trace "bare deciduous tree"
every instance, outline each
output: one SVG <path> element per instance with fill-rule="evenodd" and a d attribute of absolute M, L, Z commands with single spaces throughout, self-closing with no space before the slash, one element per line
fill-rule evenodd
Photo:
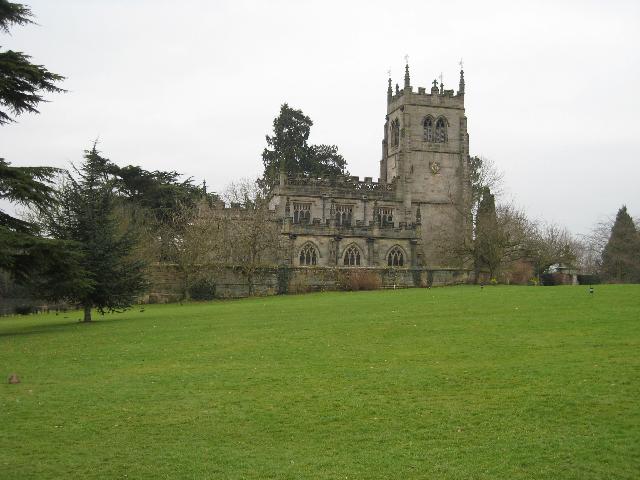
<path fill-rule="evenodd" d="M 489 272 L 491 278 L 496 278 L 499 272 L 504 270 L 509 264 L 517 260 L 524 259 L 527 255 L 527 243 L 534 234 L 535 228 L 534 223 L 530 221 L 524 211 L 512 203 L 504 203 L 496 206 L 496 223 L 497 233 L 494 237 L 495 244 L 493 248 L 495 251 L 491 262 L 485 265 Z"/>
<path fill-rule="evenodd" d="M 203 200 L 194 208 L 186 208 L 176 211 L 172 224 L 176 226 L 176 230 L 172 236 L 173 258 L 180 273 L 182 281 L 183 298 L 189 299 L 191 289 L 199 282 L 213 282 L 216 275 L 225 265 L 224 256 L 229 228 L 227 219 L 224 213 L 224 209 L 218 208 Z"/>
<path fill-rule="evenodd" d="M 594 225 L 589 233 L 580 235 L 580 242 L 581 248 L 578 254 L 578 264 L 581 270 L 585 273 L 594 274 L 599 274 L 602 262 L 602 253 L 609 239 L 614 222 L 613 218 L 609 217 L 600 220 Z"/>
<path fill-rule="evenodd" d="M 488 187 L 495 198 L 500 198 L 504 192 L 504 172 L 498 167 L 494 161 L 482 156 L 469 157 L 469 172 L 471 188 L 471 204 L 468 208 L 471 213 L 475 215 L 484 190 Z"/>
<path fill-rule="evenodd" d="M 546 272 L 552 265 L 559 264 L 567 264 L 575 266 L 579 254 L 580 246 L 578 242 L 567 228 L 554 223 L 545 223 L 535 226 L 527 243 L 526 248 L 528 257 L 533 263 L 538 281 L 540 281 L 540 275 Z"/>
<path fill-rule="evenodd" d="M 192 287 L 200 282 L 215 283 L 225 269 L 236 269 L 246 277 L 249 288 L 249 295 L 253 295 L 256 273 L 262 268 L 276 265 L 280 262 L 282 241 L 281 224 L 269 209 L 267 199 L 261 193 L 255 182 L 248 180 L 242 180 L 228 185 L 222 197 L 229 206 L 225 208 L 203 201 L 194 209 L 187 208 L 177 214 L 173 223 L 177 226 L 173 238 L 173 258 L 181 274 L 184 298 L 189 298 L 189 292 Z"/>
<path fill-rule="evenodd" d="M 262 194 L 256 182 L 248 180 L 243 180 L 232 184 L 225 190 L 224 198 L 238 207 L 229 209 L 227 214 L 230 220 L 228 251 L 226 255 L 230 264 L 237 265 L 246 277 L 249 285 L 249 295 L 253 294 L 255 275 L 258 270 L 266 266 L 274 266 L 280 263 L 283 245 L 282 224 L 269 209 L 268 198 Z"/>
<path fill-rule="evenodd" d="M 470 189 L 467 195 L 461 194 L 450 185 L 448 198 L 453 207 L 452 214 L 452 221 L 457 224 L 461 219 L 466 227 L 463 231 L 447 236 L 441 232 L 437 242 L 439 252 L 450 264 L 457 264 L 462 268 L 469 268 L 473 263 L 476 273 L 475 277 L 477 282 L 479 268 L 478 263 L 478 248 L 477 236 L 479 231 L 477 227 L 478 211 L 483 194 L 488 191 L 495 199 L 503 194 L 504 174 L 491 159 L 480 156 L 475 156 L 468 159 Z"/>

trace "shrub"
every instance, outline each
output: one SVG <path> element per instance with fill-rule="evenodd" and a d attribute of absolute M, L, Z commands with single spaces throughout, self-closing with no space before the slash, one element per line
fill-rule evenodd
<path fill-rule="evenodd" d="M 289 281 L 288 286 L 288 293 L 297 294 L 308 293 L 314 290 L 313 286 L 308 283 L 306 278 L 302 276 L 298 275 Z"/>
<path fill-rule="evenodd" d="M 522 260 L 518 260 L 510 264 L 508 268 L 509 279 L 511 284 L 527 285 L 531 285 L 531 280 L 535 275 L 533 267 L 530 263 Z"/>
<path fill-rule="evenodd" d="M 545 273 L 541 275 L 540 274 L 541 284 L 541 285 L 546 286 L 552 286 L 556 285 L 555 280 L 553 274 L 549 273 Z"/>
<path fill-rule="evenodd" d="M 555 272 L 557 273 L 546 273 L 541 275 L 541 284 L 545 286 L 570 285 L 572 280 L 571 276 L 563 273 Z"/>
<path fill-rule="evenodd" d="M 599 276 L 594 274 L 578 274 L 577 277 L 578 283 L 581 285 L 589 285 L 600 284 L 601 280 Z"/>
<path fill-rule="evenodd" d="M 14 306 L 14 310 L 15 314 L 22 315 L 28 315 L 34 313 L 36 313 L 37 310 L 35 306 L 30 304 L 22 304 Z"/>
<path fill-rule="evenodd" d="M 497 285 L 498 283 L 497 279 L 495 278 L 491 278 L 489 283 L 492 285 Z"/>
<path fill-rule="evenodd" d="M 381 288 L 382 282 L 380 275 L 375 272 L 364 270 L 353 270 L 351 271 L 345 272 L 341 275 L 340 282 L 341 288 L 348 291 L 369 290 L 375 290 Z"/>
<path fill-rule="evenodd" d="M 201 279 L 192 285 L 189 290 L 189 294 L 192 300 L 211 300 L 215 298 L 215 283 L 208 279 Z"/>

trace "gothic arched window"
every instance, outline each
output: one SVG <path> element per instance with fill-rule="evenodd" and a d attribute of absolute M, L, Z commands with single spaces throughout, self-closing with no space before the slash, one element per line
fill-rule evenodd
<path fill-rule="evenodd" d="M 447 133 L 446 120 L 442 117 L 437 120 L 435 130 L 435 141 L 438 143 L 447 143 Z"/>
<path fill-rule="evenodd" d="M 344 266 L 361 266 L 361 255 L 359 250 L 354 244 L 346 249 L 344 256 Z"/>
<path fill-rule="evenodd" d="M 433 129 L 433 119 L 430 117 L 426 117 L 423 124 L 424 130 L 424 140 L 427 142 L 433 142 L 434 140 Z"/>
<path fill-rule="evenodd" d="M 352 221 L 352 217 L 353 207 L 352 205 L 338 205 L 336 208 L 336 224 L 344 226 L 350 226 Z"/>
<path fill-rule="evenodd" d="M 299 258 L 299 262 L 301 266 L 313 266 L 317 265 L 317 261 L 318 257 L 317 251 L 313 244 L 309 243 L 304 245 L 300 252 Z"/>
<path fill-rule="evenodd" d="M 311 218 L 310 213 L 311 215 L 311 203 L 302 203 L 294 202 L 294 212 L 293 219 L 294 223 L 310 223 Z"/>
<path fill-rule="evenodd" d="M 389 207 L 379 207 L 374 209 L 374 220 L 376 220 L 379 225 L 386 226 L 394 226 L 393 219 L 393 209 Z"/>
<path fill-rule="evenodd" d="M 396 119 L 391 122 L 390 133 L 391 140 L 391 144 L 393 147 L 397 147 L 399 145 L 400 131 L 399 121 L 400 120 Z"/>
<path fill-rule="evenodd" d="M 387 258 L 388 266 L 400 266 L 400 267 L 404 266 L 404 254 L 402 250 L 398 247 L 393 247 L 389 252 Z"/>

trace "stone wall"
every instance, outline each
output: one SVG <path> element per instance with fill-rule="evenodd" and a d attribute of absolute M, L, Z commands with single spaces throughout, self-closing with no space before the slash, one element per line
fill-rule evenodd
<path fill-rule="evenodd" d="M 434 270 L 399 268 L 362 268 L 290 267 L 265 267 L 254 273 L 251 288 L 247 276 L 239 268 L 230 267 L 210 273 L 211 294 L 216 298 L 239 298 L 253 295 L 262 296 L 313 291 L 321 291 L 340 290 L 345 288 L 344 282 L 345 276 L 354 271 L 365 272 L 378 277 L 381 288 L 399 288 L 441 286 L 465 283 L 469 282 L 469 272 L 461 270 Z M 177 302 L 184 298 L 184 289 L 180 274 L 175 265 L 161 264 L 151 267 L 150 275 L 151 285 L 148 294 L 141 300 L 145 303 L 162 303 Z"/>

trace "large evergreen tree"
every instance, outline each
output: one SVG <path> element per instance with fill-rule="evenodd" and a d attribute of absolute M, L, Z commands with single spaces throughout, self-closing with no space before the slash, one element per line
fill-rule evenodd
<path fill-rule="evenodd" d="M 37 112 L 36 105 L 43 100 L 38 91 L 63 91 L 52 83 L 63 79 L 60 75 L 51 74 L 43 67 L 30 64 L 27 56 L 18 52 L 0 52 L 0 125 L 13 121 L 6 110 L 17 115 L 26 111 Z M 22 205 L 40 206 L 52 201 L 51 181 L 58 169 L 49 167 L 15 167 L 0 157 L 0 198 Z M 32 23 L 32 14 L 29 8 L 21 4 L 0 0 L 0 32 L 8 33 L 11 25 L 24 25 Z M 24 220 L 19 219 L 0 210 L 0 234 L 6 242 L 11 233 L 14 243 L 19 236 L 32 235 L 36 230 L 35 225 Z M 2 248 L 5 260 L 0 259 L 0 267 L 6 267 L 10 261 L 8 257 L 11 250 Z"/>
<path fill-rule="evenodd" d="M 625 283 L 640 282 L 640 242 L 636 228 L 632 219 L 628 213 L 625 205 L 617 213 L 615 221 L 611 230 L 611 234 L 602 254 L 602 276 L 608 281 Z"/>
<path fill-rule="evenodd" d="M 194 208 L 197 203 L 205 197 L 218 198 L 214 195 L 207 195 L 203 188 L 193 184 L 192 178 L 181 179 L 181 174 L 174 171 L 147 171 L 138 166 L 129 165 L 124 167 L 119 167 L 112 165 L 109 170 L 116 178 L 116 186 L 119 197 L 141 208 L 148 210 L 159 222 L 163 223 L 169 220 L 178 208 Z"/>
<path fill-rule="evenodd" d="M 43 92 L 60 92 L 64 91 L 55 84 L 65 78 L 49 71 L 43 66 L 31 63 L 29 55 L 10 50 L 0 52 L 0 125 L 13 122 L 14 117 L 25 112 L 38 113 L 37 106 L 44 100 Z M 33 23 L 32 14 L 29 8 L 22 4 L 10 2 L 6 0 L 0 0 L 0 31 L 9 32 L 9 27 L 13 25 L 24 25 Z"/>
<path fill-rule="evenodd" d="M 24 206 L 32 205 L 41 206 L 53 201 L 53 189 L 51 183 L 52 179 L 58 171 L 55 167 L 15 167 L 0 157 L 0 198 Z M 33 223 L 16 217 L 0 210 L 0 227 L 13 232 L 28 234 L 33 234 L 38 229 Z"/>
<path fill-rule="evenodd" d="M 77 290 L 85 285 L 84 278 L 79 265 L 79 256 L 73 244 L 42 237 L 38 225 L 34 222 L 18 218 L 0 210 L 0 269 L 10 273 L 13 279 L 21 284 L 32 288 L 39 297 L 57 297 L 61 291 Z M 0 197 L 38 212 L 55 203 L 54 191 L 51 185 L 51 178 L 58 170 L 50 167 L 14 167 L 0 158 Z"/>
<path fill-rule="evenodd" d="M 273 126 L 273 136 L 266 135 L 267 146 L 264 150 L 262 156 L 264 167 L 264 173 L 258 184 L 263 188 L 268 188 L 276 183 L 280 172 L 284 172 L 288 175 L 299 174 L 318 176 L 332 176 L 345 174 L 346 162 L 343 157 L 339 154 L 336 146 L 320 145 L 309 145 L 308 141 L 313 121 L 301 111 L 293 109 L 285 103 L 281 107 L 279 116 L 274 119 Z"/>
<path fill-rule="evenodd" d="M 205 186 L 196 186 L 191 178 L 183 179 L 180 173 L 173 171 L 147 171 L 138 166 L 129 165 L 123 168 L 112 164 L 109 168 L 114 177 L 120 219 L 122 224 L 128 224 L 137 231 L 140 247 L 136 253 L 150 261 L 177 261 L 175 248 L 176 234 L 182 235 L 185 229 L 189 227 L 188 220 L 198 207 L 204 203 L 211 205 L 219 204 L 221 199 L 214 193 L 207 193 Z"/>
<path fill-rule="evenodd" d="M 84 308 L 84 322 L 90 322 L 92 307 L 100 312 L 121 310 L 130 306 L 143 291 L 146 285 L 144 274 L 144 262 L 131 257 L 136 242 L 130 229 L 121 234 L 113 214 L 117 200 L 116 193 L 117 180 L 113 174 L 114 165 L 105 158 L 101 156 L 95 146 L 86 152 L 83 164 L 75 171 L 75 175 L 67 174 L 57 193 L 57 201 L 43 211 L 43 224 L 48 234 L 57 239 L 72 242 L 77 245 L 81 256 L 81 265 L 87 281 L 84 288 L 58 293 L 61 297 L 78 303 Z"/>
<path fill-rule="evenodd" d="M 77 257 L 68 243 L 55 241 L 41 237 L 35 224 L 0 210 L 0 269 L 8 271 L 16 282 L 36 287 L 41 297 L 61 287 L 71 290 L 82 283 L 81 278 L 74 274 Z M 58 92 L 63 91 L 54 84 L 64 78 L 47 71 L 44 67 L 30 63 L 28 55 L 9 50 L 0 53 L 0 125 L 14 121 L 10 114 L 18 115 L 24 112 L 37 112 L 37 104 L 43 101 L 42 92 Z M 15 167 L 0 157 L 0 198 L 15 204 L 37 209 L 47 206 L 53 201 L 51 182 L 58 170 L 50 167 Z M 29 8 L 21 4 L 0 0 L 0 32 L 8 33 L 11 25 L 24 25 L 33 23 L 32 14 Z M 49 284 L 53 289 L 44 289 L 42 284 Z"/>
<path fill-rule="evenodd" d="M 476 272 L 476 279 L 481 269 L 487 268 L 489 270 L 490 278 L 494 278 L 502 257 L 502 242 L 500 237 L 502 233 L 498 226 L 495 202 L 495 198 L 488 187 L 485 187 L 481 193 L 479 203 L 476 220 L 474 246 L 474 261 Z"/>

